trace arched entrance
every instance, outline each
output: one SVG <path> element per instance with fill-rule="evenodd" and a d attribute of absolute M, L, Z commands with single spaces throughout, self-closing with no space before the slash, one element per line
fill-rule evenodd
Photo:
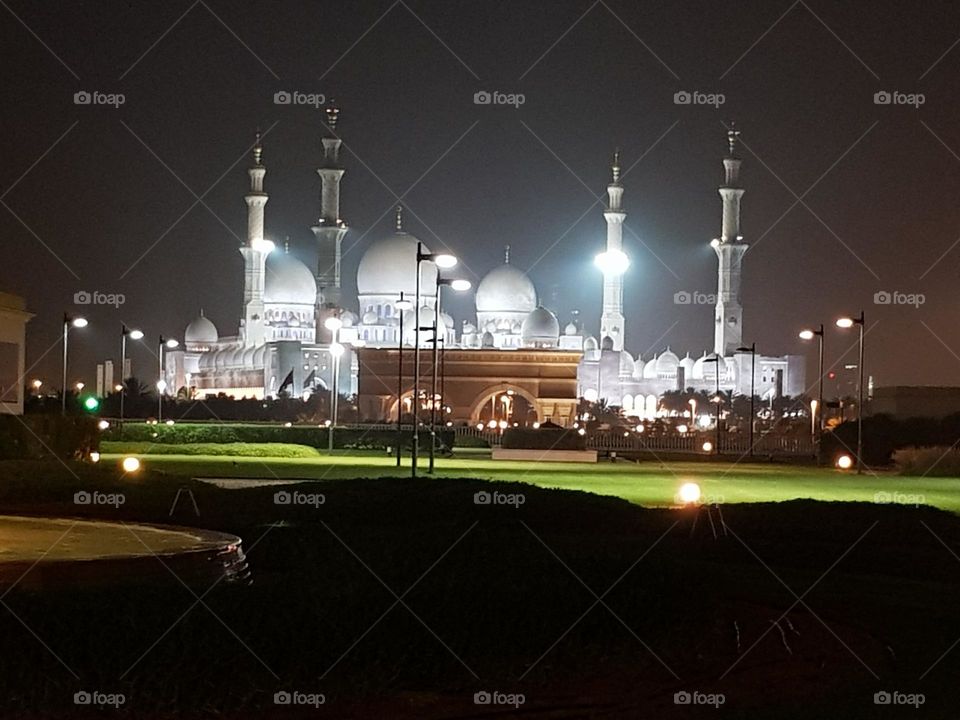
<path fill-rule="evenodd" d="M 543 414 L 537 398 L 527 390 L 517 385 L 504 383 L 488 387 L 478 394 L 470 409 L 470 422 L 473 424 L 505 421 L 509 424 L 518 423 L 522 426 L 537 422 L 544 422 Z"/>

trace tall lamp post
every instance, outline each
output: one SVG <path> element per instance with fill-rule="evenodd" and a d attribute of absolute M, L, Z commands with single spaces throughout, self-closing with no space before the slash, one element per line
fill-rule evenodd
<path fill-rule="evenodd" d="M 414 414 L 412 436 L 411 474 L 414 479 L 417 475 L 417 464 L 419 452 L 420 385 L 420 333 L 422 329 L 427 330 L 432 328 L 421 328 L 420 323 L 421 293 L 421 266 L 424 261 L 433 263 L 436 269 L 448 269 L 456 266 L 458 259 L 451 254 L 425 253 L 422 242 L 418 241 L 416 259 L 415 300 L 414 383 L 413 392 L 413 404 L 412 408 Z"/>
<path fill-rule="evenodd" d="M 166 339 L 160 334 L 158 348 L 158 380 L 156 385 L 158 393 L 158 422 L 162 421 L 163 397 L 167 389 L 167 383 L 165 378 L 164 363 L 164 352 L 165 348 L 174 349 L 179 346 L 179 342 L 173 338 Z"/>
<path fill-rule="evenodd" d="M 441 287 L 449 287 L 457 292 L 463 292 L 470 289 L 471 283 L 464 279 L 453 279 L 441 278 L 438 271 L 436 279 L 436 302 L 434 315 L 433 334 L 432 383 L 430 413 L 430 440 L 428 473 L 433 473 L 435 462 L 436 432 L 436 415 L 439 347 L 440 339 Z"/>
<path fill-rule="evenodd" d="M 127 391 L 125 374 L 126 354 L 126 347 L 128 337 L 133 340 L 140 340 L 144 337 L 144 333 L 138 329 L 129 329 L 124 325 L 122 325 L 121 354 L 120 374 L 121 376 L 120 419 L 121 437 L 123 432 L 124 419 L 125 415 L 125 396 Z"/>
<path fill-rule="evenodd" d="M 401 462 L 402 430 L 402 402 L 403 380 L 403 323 L 404 313 L 408 310 L 412 308 L 412 304 L 409 300 L 404 298 L 404 292 L 401 291 L 399 300 L 395 306 L 398 312 L 399 316 L 398 357 L 397 406 L 397 435 L 396 466 L 400 468 Z"/>
<path fill-rule="evenodd" d="M 815 436 L 816 444 L 817 458 L 819 463 L 821 443 L 822 445 L 823 421 L 823 373 L 824 351 L 824 327 L 821 323 L 818 330 L 812 329 L 803 329 L 799 334 L 800 338 L 808 341 L 817 336 L 819 342 L 818 353 L 818 396 L 815 422 L 816 432 Z"/>
<path fill-rule="evenodd" d="M 329 350 L 332 360 L 332 376 L 330 406 L 331 410 L 330 425 L 328 433 L 328 451 L 332 453 L 334 444 L 334 433 L 337 422 L 338 408 L 338 388 L 340 359 L 344 352 L 344 347 L 338 341 L 342 322 L 339 317 L 331 316 L 324 321 L 324 325 L 332 334 L 332 339 Z"/>
<path fill-rule="evenodd" d="M 715 442 L 716 446 L 714 450 L 718 456 L 720 453 L 720 407 L 721 399 L 720 392 L 719 373 L 721 357 L 718 353 L 714 353 L 712 357 L 706 358 L 706 362 L 713 362 L 715 366 L 716 396 L 715 394 L 716 415 L 715 432 Z"/>
<path fill-rule="evenodd" d="M 848 329 L 855 325 L 859 326 L 859 359 L 858 363 L 859 373 L 857 408 L 857 474 L 862 474 L 863 461 L 862 454 L 862 433 L 863 407 L 864 352 L 864 336 L 865 316 L 863 310 L 858 317 L 843 317 L 836 320 L 837 328 Z"/>
<path fill-rule="evenodd" d="M 88 325 L 88 321 L 84 318 L 79 316 L 75 317 L 64 313 L 63 318 L 63 347 L 61 396 L 62 414 L 66 415 L 67 378 L 68 368 L 68 337 L 70 328 L 83 328 Z M 35 381 L 34 386 L 39 391 L 40 385 Z"/>
<path fill-rule="evenodd" d="M 751 374 L 750 397 L 750 416 L 749 439 L 749 457 L 753 458 L 754 442 L 754 434 L 755 412 L 754 404 L 755 388 L 755 366 L 756 352 L 755 343 L 751 343 L 749 347 L 744 346 L 737 349 L 737 352 L 749 352 L 751 355 Z"/>

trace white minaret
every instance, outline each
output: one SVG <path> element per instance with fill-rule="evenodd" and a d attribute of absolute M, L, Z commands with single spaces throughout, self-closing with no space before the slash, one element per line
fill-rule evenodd
<path fill-rule="evenodd" d="M 323 161 L 317 172 L 321 179 L 321 211 L 317 225 L 311 228 L 318 242 L 317 293 L 317 309 L 316 316 L 318 341 L 329 338 L 330 333 L 324 326 L 325 319 L 334 313 L 340 301 L 341 269 L 341 243 L 348 230 L 346 223 L 340 216 L 340 182 L 345 170 L 340 164 L 339 155 L 342 142 L 335 132 L 340 110 L 334 106 L 329 106 L 326 111 L 329 136 L 322 139 L 323 151 Z"/>
<path fill-rule="evenodd" d="M 714 352 L 724 357 L 731 356 L 742 344 L 743 332 L 742 328 L 741 279 L 742 258 L 749 246 L 742 242 L 740 230 L 740 202 L 745 190 L 740 185 L 739 176 L 741 161 L 735 154 L 739 132 L 731 127 L 728 134 L 729 155 L 723 160 L 725 171 L 725 182 L 719 189 L 723 204 L 721 237 L 710 242 L 719 259 L 718 274 L 718 287 L 715 314 L 715 333 Z"/>
<path fill-rule="evenodd" d="M 248 171 L 251 184 L 249 191 L 245 198 L 248 208 L 247 242 L 239 249 L 244 258 L 244 314 L 241 330 L 243 341 L 248 346 L 255 346 L 263 344 L 265 338 L 264 325 L 264 300 L 263 302 L 266 258 L 272 248 L 272 243 L 264 239 L 264 209 L 269 197 L 263 190 L 263 182 L 266 170 L 262 163 L 262 148 L 258 131 L 253 149 L 254 165 Z"/>
<path fill-rule="evenodd" d="M 598 259 L 603 275 L 603 299 L 600 336 L 602 349 L 609 345 L 612 350 L 623 351 L 624 343 L 623 289 L 623 274 L 628 264 L 628 259 L 622 248 L 622 234 L 623 224 L 626 214 L 622 208 L 623 187 L 620 183 L 620 175 L 619 150 L 614 155 L 612 170 L 612 180 L 607 189 L 609 203 L 604 212 L 607 228 L 606 251 Z"/>

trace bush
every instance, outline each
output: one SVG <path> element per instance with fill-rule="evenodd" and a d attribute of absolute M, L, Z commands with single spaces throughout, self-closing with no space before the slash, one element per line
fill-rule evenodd
<path fill-rule="evenodd" d="M 316 448 L 286 443 L 204 443 L 164 444 L 141 442 L 123 442 L 103 441 L 101 445 L 102 452 L 121 454 L 185 455 L 194 456 L 224 456 L 278 458 L 318 458 L 322 455 Z"/>
<path fill-rule="evenodd" d="M 32 414 L 23 416 L 0 415 L 0 459 L 37 459 L 55 457 L 64 460 L 79 459 L 98 449 L 100 433 L 97 427 L 97 419 L 89 416 L 63 416 L 59 414 Z"/>
<path fill-rule="evenodd" d="M 893 459 L 901 475 L 921 476 L 960 477 L 960 450 L 949 447 L 932 447 L 920 448 L 912 447 L 898 450 L 893 454 Z"/>
<path fill-rule="evenodd" d="M 891 462 L 895 451 L 911 447 L 951 447 L 960 440 L 960 413 L 941 418 L 913 418 L 899 420 L 887 415 L 865 417 L 863 423 L 863 448 L 864 462 L 868 465 L 886 465 Z M 824 435 L 822 453 L 823 462 L 831 463 L 833 458 L 840 453 L 854 454 L 857 441 L 857 421 L 848 421 Z"/>
<path fill-rule="evenodd" d="M 586 450 L 586 437 L 580 434 L 575 430 L 542 428 L 538 429 L 526 428 L 508 428 L 503 434 L 502 447 L 506 449 L 569 450 Z"/>

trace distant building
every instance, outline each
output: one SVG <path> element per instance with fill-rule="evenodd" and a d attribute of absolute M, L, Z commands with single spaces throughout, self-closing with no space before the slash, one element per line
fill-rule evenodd
<path fill-rule="evenodd" d="M 939 418 L 956 413 L 960 413 L 960 387 L 916 386 L 891 386 L 874 388 L 872 400 L 866 405 L 867 413 L 871 415 L 885 414 L 901 419 L 917 417 Z"/>
<path fill-rule="evenodd" d="M 0 292 L 0 414 L 10 414 L 21 415 L 23 411 L 25 374 L 25 338 L 26 324 L 34 315 L 26 311 L 25 300 L 18 296 Z"/>

